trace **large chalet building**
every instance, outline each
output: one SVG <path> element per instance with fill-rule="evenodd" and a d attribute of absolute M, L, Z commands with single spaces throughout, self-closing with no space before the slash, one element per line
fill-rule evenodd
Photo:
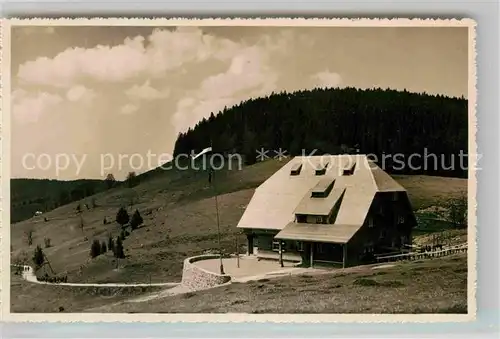
<path fill-rule="evenodd" d="M 373 262 L 377 255 L 401 252 L 405 246 L 411 245 L 411 232 L 416 222 L 406 190 L 365 155 L 318 156 L 295 157 L 257 188 L 237 227 L 243 230 L 247 237 L 248 254 L 268 259 L 275 259 L 301 262 L 312 267 L 314 263 L 328 263 L 345 267 Z"/>

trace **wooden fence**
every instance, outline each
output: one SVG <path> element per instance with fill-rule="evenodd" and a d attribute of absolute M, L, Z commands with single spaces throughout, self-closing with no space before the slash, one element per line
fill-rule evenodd
<path fill-rule="evenodd" d="M 417 252 L 405 253 L 396 255 L 382 256 L 377 257 L 377 262 L 390 262 L 406 260 L 415 260 L 431 258 L 440 257 L 446 256 L 459 253 L 467 253 L 467 243 L 459 245 L 444 248 L 437 251 L 421 252 Z"/>

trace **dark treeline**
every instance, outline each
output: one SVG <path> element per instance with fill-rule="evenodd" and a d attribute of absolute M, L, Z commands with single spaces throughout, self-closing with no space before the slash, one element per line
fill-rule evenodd
<path fill-rule="evenodd" d="M 468 154 L 468 107 L 466 99 L 380 89 L 364 90 L 347 88 L 343 89 L 318 89 L 288 93 L 271 94 L 267 97 L 248 100 L 201 121 L 194 127 L 179 135 L 175 145 L 174 155 L 201 150 L 211 139 L 215 152 L 239 153 L 245 156 L 247 164 L 255 163 L 258 149 L 272 150 L 267 155 L 274 156 L 273 150 L 286 149 L 289 155 L 301 155 L 304 151 L 308 154 L 315 150 L 315 154 L 363 153 L 375 156 L 379 165 L 390 173 L 409 174 L 421 174 L 460 177 L 467 177 L 467 157 L 459 154 Z M 425 159 L 424 154 L 436 154 L 438 159 L 429 156 Z"/>
<path fill-rule="evenodd" d="M 71 181 L 67 181 L 43 179 L 11 179 L 11 222 L 18 222 L 32 217 L 37 210 L 45 212 L 66 204 L 83 199 L 106 189 L 105 181 L 101 180 L 88 180 L 84 179 Z"/>

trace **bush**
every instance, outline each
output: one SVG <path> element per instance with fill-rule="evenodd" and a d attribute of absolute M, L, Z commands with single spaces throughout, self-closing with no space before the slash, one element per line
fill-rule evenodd
<path fill-rule="evenodd" d="M 45 248 L 48 248 L 52 246 L 51 243 L 51 239 L 49 238 L 44 238 Z"/>
<path fill-rule="evenodd" d="M 129 222 L 130 218 L 128 212 L 122 206 L 117 213 L 116 219 L 117 223 L 121 225 L 122 227 Z"/>
<path fill-rule="evenodd" d="M 361 279 L 356 279 L 354 282 L 355 285 L 366 286 L 379 286 L 379 283 L 376 281 L 372 279 L 360 278 Z"/>
<path fill-rule="evenodd" d="M 91 258 L 94 258 L 100 255 L 101 253 L 101 246 L 99 241 L 98 240 L 94 240 L 91 245 L 90 254 Z"/>
<path fill-rule="evenodd" d="M 134 230 L 143 223 L 143 219 L 138 210 L 136 210 L 133 215 L 130 223 L 132 230 Z"/>

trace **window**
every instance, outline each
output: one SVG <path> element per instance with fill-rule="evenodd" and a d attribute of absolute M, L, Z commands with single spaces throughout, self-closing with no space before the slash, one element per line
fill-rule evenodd
<path fill-rule="evenodd" d="M 322 243 L 318 243 L 317 246 L 317 252 L 321 254 L 324 253 L 324 245 Z"/>
<path fill-rule="evenodd" d="M 279 252 L 279 247 L 280 241 L 276 240 L 274 240 L 272 246 L 272 250 L 278 252 Z M 285 252 L 285 241 L 281 241 L 281 244 L 282 252 Z"/>
<path fill-rule="evenodd" d="M 402 224 L 406 221 L 405 220 L 404 216 L 400 215 L 399 217 L 398 215 L 398 224 Z"/>
<path fill-rule="evenodd" d="M 372 228 L 374 225 L 373 218 L 369 218 L 368 221 L 368 227 Z"/>
<path fill-rule="evenodd" d="M 301 241 L 297 241 L 296 246 L 297 251 L 301 252 L 304 251 L 303 246 L 303 242 Z"/>
<path fill-rule="evenodd" d="M 397 201 L 398 199 L 398 193 L 396 192 L 395 191 L 392 195 L 392 201 Z"/>
<path fill-rule="evenodd" d="M 316 223 L 318 224 L 322 224 L 323 222 L 323 217 L 321 216 L 316 216 Z"/>
<path fill-rule="evenodd" d="M 364 253 L 373 253 L 374 251 L 374 247 L 372 242 L 368 242 L 370 243 L 366 243 L 364 247 Z"/>
<path fill-rule="evenodd" d="M 379 239 L 384 239 L 386 237 L 386 233 L 385 230 L 381 230 L 379 237 Z"/>

